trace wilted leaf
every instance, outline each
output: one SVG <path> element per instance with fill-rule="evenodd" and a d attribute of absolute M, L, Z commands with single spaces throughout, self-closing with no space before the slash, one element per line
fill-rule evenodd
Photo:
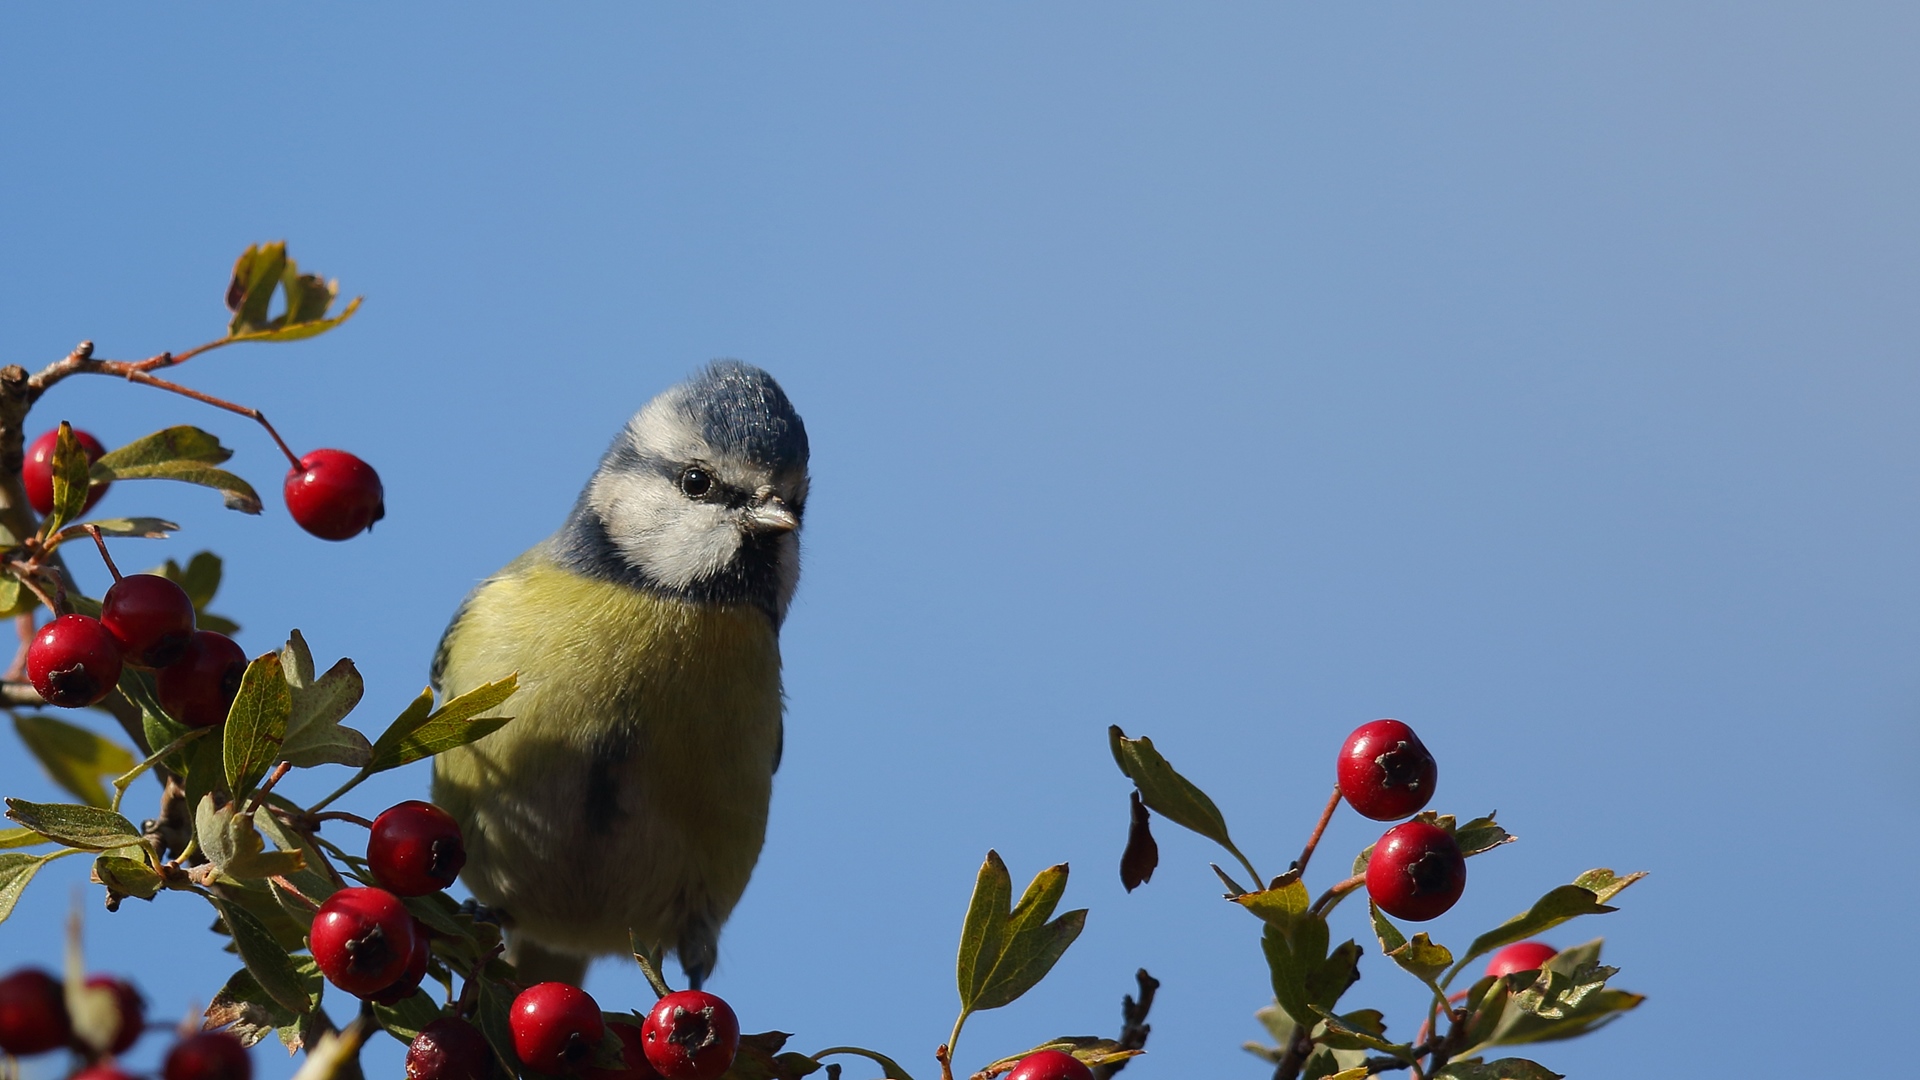
<path fill-rule="evenodd" d="M 163 888 L 163 879 L 145 860 L 110 854 L 102 854 L 96 858 L 91 875 L 93 881 L 105 887 L 111 896 L 118 898 L 130 896 L 149 901 Z"/>
<path fill-rule="evenodd" d="M 90 805 L 105 808 L 112 800 L 101 779 L 116 778 L 132 769 L 138 762 L 131 752 L 86 728 L 47 716 L 35 715 L 14 715 L 14 725 L 19 736 L 57 785 Z"/>
<path fill-rule="evenodd" d="M 123 816 L 102 808 L 71 804 L 42 804 L 8 797 L 6 816 L 17 823 L 54 841 L 82 850 L 108 850 L 141 840 L 139 830 Z"/>
<path fill-rule="evenodd" d="M 250 1047 L 272 1033 L 280 1032 L 290 1053 L 302 1048 L 303 1040 L 298 1036 L 300 1014 L 287 1008 L 264 991 L 249 970 L 243 969 L 234 974 L 214 997 L 205 1014 L 205 1027 L 210 1030 L 224 1027 Z M 308 995 L 308 1015 L 318 1008 L 325 984 L 311 957 L 300 957 L 295 970 Z"/>
<path fill-rule="evenodd" d="M 1454 963 L 1451 952 L 1443 946 L 1432 943 L 1425 932 L 1417 933 L 1410 942 L 1378 907 L 1370 902 L 1369 906 L 1372 924 L 1379 940 L 1382 952 L 1403 968 L 1437 990 L 1436 978 Z"/>
<path fill-rule="evenodd" d="M 242 905 L 209 895 L 209 900 L 219 912 L 243 962 L 258 984 L 274 1001 L 294 1014 L 303 1014 L 311 1010 L 313 1002 L 291 957 L 262 922 Z"/>
<path fill-rule="evenodd" d="M 1646 876 L 1646 872 L 1636 872 L 1623 877 L 1616 876 L 1612 870 L 1605 868 L 1600 868 L 1581 873 L 1572 884 L 1593 892 L 1597 901 L 1604 904 L 1621 891 Z"/>
<path fill-rule="evenodd" d="M 1404 1061 L 1413 1061 L 1411 1045 L 1394 1043 L 1384 1038 L 1384 1025 L 1378 1022 L 1381 1014 L 1373 1010 L 1365 1010 L 1341 1017 L 1321 1008 L 1315 1011 L 1320 1019 L 1318 1040 L 1337 1049 L 1370 1050 L 1389 1055 Z"/>
<path fill-rule="evenodd" d="M 1454 837 L 1461 850 L 1463 856 L 1472 856 L 1486 852 L 1516 839 L 1497 824 L 1493 814 L 1473 820 L 1455 830 Z"/>
<path fill-rule="evenodd" d="M 1130 823 L 1128 839 L 1120 861 L 1120 875 L 1125 889 L 1129 892 L 1150 880 L 1159 860 L 1157 844 L 1151 834 L 1149 812 L 1136 789 L 1129 793 L 1130 805 Z"/>
<path fill-rule="evenodd" d="M 227 719 L 223 742 L 224 775 L 235 800 L 243 799 L 280 756 L 292 709 L 291 692 L 283 676 L 280 655 L 270 652 L 249 662 Z"/>
<path fill-rule="evenodd" d="M 226 305 L 233 314 L 229 326 L 229 335 L 235 335 L 265 327 L 268 323 L 268 312 L 273 296 L 279 285 L 287 263 L 286 245 L 283 241 L 248 246 L 235 262 L 226 296 Z"/>
<path fill-rule="evenodd" d="M 377 772 L 399 767 L 481 738 L 510 722 L 512 718 L 483 716 L 506 701 L 517 689 L 517 674 L 504 679 L 484 685 L 450 700 L 430 714 L 419 708 L 422 699 L 431 702 L 431 691 L 426 691 L 376 741 L 368 771 Z"/>
<path fill-rule="evenodd" d="M 1134 783 L 1146 805 L 1153 811 L 1184 827 L 1216 842 L 1245 864 L 1246 860 L 1231 840 L 1223 816 L 1210 798 L 1196 785 L 1177 772 L 1155 748 L 1149 738 L 1128 739 L 1118 726 L 1109 726 L 1110 748 L 1119 767 Z"/>
<path fill-rule="evenodd" d="M 790 1035 L 775 1031 L 763 1033 L 741 1035 L 735 1059 L 730 1068 L 722 1075 L 721 1080 L 795 1080 L 819 1070 L 822 1066 L 805 1055 L 780 1052 Z"/>
<path fill-rule="evenodd" d="M 297 264 L 287 256 L 284 241 L 251 246 L 237 260 L 227 293 L 227 306 L 234 313 L 229 325 L 229 337 L 238 341 L 289 341 L 315 336 L 342 324 L 355 313 L 361 301 L 357 297 L 335 318 L 324 317 L 338 296 L 338 284 L 315 275 L 299 273 Z M 284 292 L 283 313 L 270 319 L 268 313 L 275 291 Z"/>

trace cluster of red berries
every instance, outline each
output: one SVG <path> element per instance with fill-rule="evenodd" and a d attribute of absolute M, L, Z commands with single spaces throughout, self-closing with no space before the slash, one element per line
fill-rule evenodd
<path fill-rule="evenodd" d="M 585 990 L 563 982 L 545 982 L 521 991 L 510 1008 L 509 1028 L 516 1057 L 524 1067 L 544 1075 L 579 1076 L 589 1080 L 714 1080 L 732 1068 L 739 1042 L 739 1023 L 731 1007 L 723 999 L 700 990 L 677 991 L 662 997 L 637 1026 L 626 1016 L 608 1018 Z M 441 1017 L 419 1032 L 406 1055 L 407 1080 L 486 1080 L 493 1059 L 488 1044 L 471 1022 L 459 1017 Z M 621 1042 L 621 1064 L 619 1068 L 596 1067 L 591 1063 L 610 1029 Z"/>
<path fill-rule="evenodd" d="M 74 1076 L 73 1080 L 132 1080 L 113 1059 L 129 1050 L 147 1029 L 145 1001 L 132 985 L 107 974 L 88 977 L 86 987 L 110 991 L 117 1005 L 118 1019 L 112 1036 L 105 1047 L 84 1046 L 74 1033 L 61 982 L 45 971 L 23 967 L 0 980 L 0 1051 L 16 1056 L 30 1056 L 68 1047 L 98 1059 Z M 223 1032 L 201 1032 L 180 1039 L 165 1057 L 162 1080 L 251 1080 L 251 1060 L 238 1038 Z"/>
<path fill-rule="evenodd" d="M 341 990 L 379 1004 L 393 1005 L 416 993 L 427 972 L 431 932 L 410 913 L 400 897 L 423 896 L 452 886 L 467 858 L 459 826 L 448 813 L 426 802 L 411 800 L 385 810 L 373 821 L 368 847 L 368 866 L 381 887 L 350 887 L 336 891 L 320 904 L 309 933 L 309 947 L 322 974 Z"/>
<path fill-rule="evenodd" d="M 376 471 L 357 456 L 337 449 L 319 449 L 305 455 L 289 471 L 283 485 L 283 496 L 293 520 L 311 535 L 330 540 L 346 540 L 368 529 L 384 516 L 383 487 Z M 40 436 L 27 447 L 21 473 L 30 504 L 42 515 L 49 513 L 53 506 L 52 459 L 58 436 L 56 429 Z M 102 457 L 106 450 L 97 438 L 76 428 L 72 431 L 90 463 Z M 105 493 L 110 484 L 96 484 L 90 487 L 85 508 L 91 508 Z"/>
<path fill-rule="evenodd" d="M 1450 909 L 1463 893 L 1466 881 L 1466 861 L 1452 833 L 1429 821 L 1413 820 L 1392 827 L 1375 843 L 1364 881 L 1373 904 L 1389 914 L 1412 921 L 1429 921 Z M 1437 774 L 1436 760 L 1409 726 L 1395 719 L 1381 719 L 1359 726 L 1342 745 L 1337 768 L 1339 794 L 1363 816 L 1382 821 L 1412 816 L 1424 808 L 1433 796 Z"/>
<path fill-rule="evenodd" d="M 51 705 L 70 708 L 84 707 L 100 701 L 117 685 L 123 664 L 154 670 L 159 701 L 171 717 L 191 727 L 210 727 L 224 722 L 247 665 L 247 655 L 231 638 L 217 632 L 196 629 L 194 605 L 179 584 L 156 574 L 137 574 L 120 577 L 106 593 L 98 620 L 81 614 L 59 615 L 40 629 L 29 644 L 27 658 L 28 677 L 37 692 Z"/>

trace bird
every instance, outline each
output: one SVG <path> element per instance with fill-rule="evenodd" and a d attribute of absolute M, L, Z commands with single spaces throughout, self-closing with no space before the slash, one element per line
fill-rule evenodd
<path fill-rule="evenodd" d="M 721 929 L 748 885 L 764 841 L 773 781 L 785 743 L 779 635 L 801 572 L 799 537 L 809 486 L 807 430 L 782 388 L 767 372 L 741 361 L 719 360 L 647 402 L 617 434 L 559 529 L 473 589 L 455 612 L 431 661 L 432 686 L 444 700 L 514 674 L 519 688 L 500 710 L 514 719 L 481 739 L 435 756 L 431 798 L 461 824 L 467 856 L 461 876 L 475 900 L 499 917 L 520 980 L 580 982 L 592 957 L 642 947 L 675 954 L 689 984 L 698 989 L 714 969 Z"/>

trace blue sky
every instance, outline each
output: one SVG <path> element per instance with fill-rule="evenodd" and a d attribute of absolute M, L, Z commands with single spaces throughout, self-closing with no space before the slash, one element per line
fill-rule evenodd
<path fill-rule="evenodd" d="M 0 361 L 39 367 L 84 338 L 125 359 L 214 337 L 227 265 L 247 242 L 285 237 L 297 258 L 368 300 L 353 324 L 318 342 L 217 352 L 179 370 L 185 383 L 263 408 L 295 445 L 350 448 L 382 470 L 390 513 L 372 536 L 334 546 L 301 535 L 278 506 L 245 520 L 204 492 L 124 485 L 102 510 L 165 514 L 186 528 L 123 566 L 211 547 L 229 558 L 224 610 L 256 653 L 300 627 L 323 662 L 352 655 L 369 681 L 362 725 L 377 729 L 419 690 L 437 633 L 467 588 L 555 527 L 614 430 L 646 398 L 717 355 L 773 370 L 808 422 L 815 456 L 803 585 L 784 637 L 791 711 L 768 845 L 713 982 L 752 1028 L 795 1031 L 795 1046 L 875 1045 L 924 1077 L 953 1017 L 953 946 L 974 872 L 991 846 L 1019 877 L 1070 860 L 1069 905 L 1091 907 L 1086 933 L 1040 990 L 969 1025 L 964 1064 L 1064 1033 L 1112 1033 L 1136 966 L 1164 980 L 1149 1053 L 1127 1076 L 1266 1075 L 1241 1049 L 1268 994 L 1254 920 L 1220 902 L 1207 844 L 1163 824 L 1160 874 L 1133 896 L 1117 885 L 1127 786 L 1106 754 L 1106 725 L 1147 734 L 1218 801 L 1256 863 L 1284 866 L 1313 822 L 1345 732 L 1379 715 L 1411 722 L 1441 759 L 1440 810 L 1499 814 L 1522 842 L 1474 861 L 1466 899 L 1428 929 L 1455 947 L 1588 866 L 1652 870 L 1616 914 L 1560 930 L 1562 945 L 1604 932 L 1620 983 L 1652 998 L 1612 1030 L 1538 1055 L 1569 1075 L 1799 1075 L 1833 1051 L 1792 1003 L 1821 1001 L 1857 1032 L 1904 1030 L 1911 913 L 1920 604 L 1917 397 L 1914 11 L 1902 5 L 1629 5 L 759 6 L 7 8 L 0 23 Z M 205 1001 L 233 968 L 185 896 L 104 914 L 87 898 L 96 964 L 135 975 L 165 1018 Z M 240 451 L 233 466 L 269 491 L 280 473 L 271 444 L 242 420 L 120 383 L 71 380 L 35 411 L 121 442 L 168 423 L 202 423 Z M 85 879 L 78 860 L 47 870 L 0 934 L 3 961 L 55 959 L 54 925 Z M 1418 986 L 1373 955 L 1348 1003 L 1387 1008 L 1392 1034 L 1411 1037 Z M 637 974 L 608 962 L 588 982 L 609 1008 L 645 1000 Z M 19 750 L 0 755 L 4 793 L 49 798 L 54 790 Z M 1343 814 L 1315 884 L 1379 831 Z M 361 812 L 425 791 L 418 768 L 368 787 Z M 1366 939 L 1352 905 L 1334 930 Z M 368 1067 L 392 1075 L 392 1043 Z"/>

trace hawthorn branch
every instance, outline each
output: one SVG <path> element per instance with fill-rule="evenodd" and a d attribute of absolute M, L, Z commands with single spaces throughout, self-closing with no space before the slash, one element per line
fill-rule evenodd
<path fill-rule="evenodd" d="M 1135 971 L 1139 997 L 1123 996 L 1123 1025 L 1117 1042 L 1122 1050 L 1143 1050 L 1151 1030 L 1147 1018 L 1160 982 L 1142 968 Z M 1096 1080 L 1108 1080 L 1126 1066 L 1128 1059 L 1122 1059 L 1098 1067 L 1092 1070 Z"/>

